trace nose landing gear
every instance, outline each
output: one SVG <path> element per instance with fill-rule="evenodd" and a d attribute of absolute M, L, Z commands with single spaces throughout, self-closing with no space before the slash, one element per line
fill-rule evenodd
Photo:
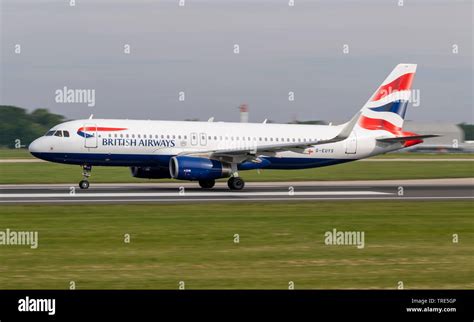
<path fill-rule="evenodd" d="M 82 171 L 83 178 L 84 179 L 80 181 L 79 184 L 80 189 L 88 189 L 90 185 L 88 179 L 91 175 L 92 166 L 87 165 L 83 165 L 82 167 L 83 173 Z"/>

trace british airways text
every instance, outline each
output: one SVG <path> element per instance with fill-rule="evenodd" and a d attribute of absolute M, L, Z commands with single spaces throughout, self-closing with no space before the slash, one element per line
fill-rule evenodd
<path fill-rule="evenodd" d="M 107 146 L 133 146 L 156 147 L 175 147 L 175 140 L 157 139 L 124 139 L 116 138 L 112 139 L 108 138 L 102 138 L 102 145 Z"/>

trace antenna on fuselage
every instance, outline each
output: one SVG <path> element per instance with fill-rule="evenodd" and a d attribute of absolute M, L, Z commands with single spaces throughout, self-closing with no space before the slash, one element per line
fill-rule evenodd
<path fill-rule="evenodd" d="M 266 119 L 261 123 L 266 124 L 268 120 L 268 119 Z"/>
<path fill-rule="evenodd" d="M 208 122 L 214 122 L 214 117 L 210 117 L 208 120 Z"/>
<path fill-rule="evenodd" d="M 94 114 L 91 114 L 89 118 L 89 119 L 93 119 Z"/>

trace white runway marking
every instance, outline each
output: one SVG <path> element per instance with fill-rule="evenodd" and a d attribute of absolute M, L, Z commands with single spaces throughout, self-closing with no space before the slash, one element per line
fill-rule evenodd
<path fill-rule="evenodd" d="M 244 199 L 226 198 L 215 198 L 191 199 L 181 198 L 159 199 L 136 199 L 130 200 L 108 199 L 80 199 L 80 202 L 93 203 L 126 203 L 149 202 L 200 202 L 241 201 L 249 202 L 254 201 L 270 201 L 274 202 L 283 201 L 337 201 L 349 201 L 364 200 L 368 201 L 395 200 L 457 200 L 474 199 L 474 197 L 459 197 L 455 196 L 439 197 L 405 197 L 393 196 L 391 197 L 340 197 L 342 198 L 334 197 L 306 197 L 296 198 L 284 197 L 276 199 L 262 198 L 248 198 Z M 20 200 L 0 200 L 0 203 L 16 203 L 20 202 L 25 203 L 71 203 L 78 202 L 78 200 L 71 199 L 47 200 L 36 200 L 32 199 Z"/>
<path fill-rule="evenodd" d="M 393 195 L 393 193 L 372 191 L 295 191 L 292 193 L 286 191 L 282 192 L 187 192 L 183 193 L 177 192 L 155 193 L 77 193 L 73 194 L 67 193 L 44 193 L 0 194 L 0 198 L 63 198 L 67 197 L 74 198 L 109 197 L 179 197 L 183 198 L 188 197 L 240 197 L 238 196 L 245 197 L 264 196 L 269 197 L 276 196 L 347 196 L 388 195 Z"/>

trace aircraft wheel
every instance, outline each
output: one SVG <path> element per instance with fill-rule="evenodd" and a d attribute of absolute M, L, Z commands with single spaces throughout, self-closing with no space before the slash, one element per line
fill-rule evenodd
<path fill-rule="evenodd" d="M 209 180 L 199 180 L 199 184 L 201 188 L 205 189 L 209 189 L 213 188 L 215 184 L 215 180 L 211 179 Z"/>
<path fill-rule="evenodd" d="M 87 180 L 81 180 L 79 183 L 80 190 L 81 189 L 88 189 L 90 184 L 89 183 Z"/>
<path fill-rule="evenodd" d="M 241 190 L 244 188 L 245 184 L 244 180 L 242 178 L 238 177 L 231 177 L 228 181 L 228 185 L 231 190 Z"/>

